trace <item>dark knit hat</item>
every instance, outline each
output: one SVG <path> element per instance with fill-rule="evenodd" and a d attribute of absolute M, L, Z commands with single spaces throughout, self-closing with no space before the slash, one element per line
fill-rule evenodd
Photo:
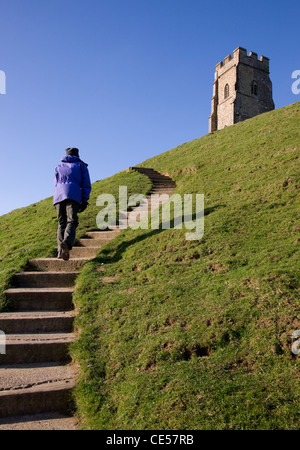
<path fill-rule="evenodd" d="M 70 147 L 72 148 L 67 148 L 66 151 L 66 155 L 74 156 L 79 157 L 79 150 L 76 148 Z"/>

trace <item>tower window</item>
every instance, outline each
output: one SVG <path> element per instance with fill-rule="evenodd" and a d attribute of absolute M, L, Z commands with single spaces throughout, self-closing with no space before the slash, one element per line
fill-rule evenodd
<path fill-rule="evenodd" d="M 224 91 L 224 99 L 228 98 L 229 96 L 229 85 L 228 82 L 225 86 Z"/>
<path fill-rule="evenodd" d="M 252 81 L 251 86 L 251 94 L 257 96 L 258 92 L 258 86 L 256 81 Z"/>

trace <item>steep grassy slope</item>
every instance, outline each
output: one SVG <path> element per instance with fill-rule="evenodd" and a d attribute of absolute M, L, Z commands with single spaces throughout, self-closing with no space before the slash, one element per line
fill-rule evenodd
<path fill-rule="evenodd" d="M 27 207 L 19 209 L 0 217 L 0 311 L 10 306 L 5 304 L 3 292 L 9 286 L 12 275 L 22 270 L 30 258 L 56 256 L 56 239 L 57 221 L 56 212 L 52 204 L 52 197 Z M 89 208 L 84 213 L 80 214 L 80 223 L 77 232 L 78 239 L 87 230 L 97 229 L 96 218 L 100 208 L 96 206 L 96 198 L 102 193 L 112 193 L 118 200 L 118 193 L 119 185 L 128 185 L 128 195 L 138 192 L 147 193 L 151 187 L 151 185 L 146 177 L 137 173 L 119 173 L 109 178 L 97 182 L 93 184 Z"/>
<path fill-rule="evenodd" d="M 299 357 L 291 353 L 291 333 L 299 328 L 299 205 L 300 103 L 268 113 L 188 143 L 146 161 L 142 165 L 168 174 L 177 182 L 177 193 L 205 193 L 205 235 L 200 241 L 185 241 L 185 230 L 126 230 L 103 249 L 96 260 L 86 265 L 79 279 L 75 300 L 79 311 L 77 324 L 81 331 L 80 339 L 71 351 L 81 365 L 81 380 L 76 391 L 77 408 L 84 427 L 99 429 L 296 429 L 299 424 Z"/>

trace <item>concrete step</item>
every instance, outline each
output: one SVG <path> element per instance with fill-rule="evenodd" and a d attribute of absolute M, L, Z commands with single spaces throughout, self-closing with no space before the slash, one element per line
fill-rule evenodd
<path fill-rule="evenodd" d="M 72 296 L 75 289 L 69 288 L 14 288 L 5 291 L 5 295 L 10 304 L 13 311 L 28 311 L 63 310 L 69 310 L 73 309 Z"/>
<path fill-rule="evenodd" d="M 96 231 L 86 232 L 85 234 L 85 238 L 87 237 L 93 239 L 99 240 L 103 240 L 103 242 L 107 241 L 108 242 L 119 234 L 121 230 L 118 227 L 118 229 L 110 231 Z"/>
<path fill-rule="evenodd" d="M 146 176 L 155 175 L 159 175 L 161 174 L 157 171 L 151 168 L 137 167 L 130 167 L 131 170 L 135 170 L 136 171 L 148 175 Z"/>
<path fill-rule="evenodd" d="M 110 238 L 104 239 L 98 239 L 86 238 L 82 238 L 84 239 L 80 239 L 77 243 L 78 246 L 83 247 L 97 247 L 99 252 L 99 250 L 100 248 L 107 243 L 111 241 L 111 239 Z"/>
<path fill-rule="evenodd" d="M 169 199 L 173 193 L 173 191 L 165 191 L 162 193 L 159 194 L 166 194 L 169 196 L 166 199 L 162 197 L 161 196 L 160 202 L 161 206 L 164 202 L 165 204 Z M 156 192 L 155 193 L 156 195 Z"/>
<path fill-rule="evenodd" d="M 174 182 L 169 180 L 163 180 L 151 179 L 151 182 L 153 186 L 171 187 L 175 187 L 176 186 Z"/>
<path fill-rule="evenodd" d="M 172 191 L 172 192 L 174 191 L 174 187 L 168 187 L 160 188 L 162 187 L 153 186 L 150 192 L 150 194 L 152 194 L 157 193 L 155 194 L 161 195 L 166 192 L 167 193 Z"/>
<path fill-rule="evenodd" d="M 157 180 L 151 179 L 153 186 L 158 187 L 175 187 L 175 183 L 172 181 L 167 180 L 165 181 L 161 180 Z"/>
<path fill-rule="evenodd" d="M 76 271 L 77 272 L 24 272 L 14 275 L 12 282 L 15 287 L 70 287 L 74 286 L 76 278 L 80 272 Z"/>
<path fill-rule="evenodd" d="M 151 202 L 151 198 L 150 200 L 149 198 L 148 203 L 149 204 L 145 203 L 138 206 L 138 210 L 144 210 L 155 209 L 159 207 L 162 203 L 162 199 L 159 201 L 154 200 L 156 201 Z M 136 208 L 133 209 L 136 211 Z"/>
<path fill-rule="evenodd" d="M 6 334 L 31 333 L 46 333 L 53 332 L 68 333 L 73 331 L 73 324 L 75 316 L 74 311 L 25 311 L 23 312 L 1 313 L 0 316 L 0 329 Z"/>
<path fill-rule="evenodd" d="M 152 193 L 147 196 L 148 203 L 152 202 L 151 201 L 156 204 L 157 203 L 161 202 L 161 195 L 164 194 L 164 191 L 156 191 L 154 192 L 150 192 Z"/>
<path fill-rule="evenodd" d="M 37 414 L 47 412 L 66 412 L 70 409 L 71 391 L 75 386 L 74 382 L 65 381 L 63 382 L 50 382 L 48 386 L 34 386 L 30 388 L 13 391 L 4 391 L 0 392 L 0 417 L 8 417 L 18 415 Z"/>
<path fill-rule="evenodd" d="M 170 181 L 170 180 L 173 181 L 171 178 L 165 175 L 161 174 L 157 172 L 152 172 L 154 173 L 149 173 L 149 177 L 151 177 L 153 179 L 160 179 Z"/>
<path fill-rule="evenodd" d="M 155 204 L 152 207 L 150 201 L 147 207 L 147 205 L 143 205 L 138 207 L 134 207 L 131 211 L 128 211 L 123 214 L 121 219 L 118 220 L 121 221 L 126 220 L 131 214 L 132 213 L 137 214 L 140 212 L 146 212 L 146 213 L 152 210 L 157 209 L 160 205 L 164 203 L 164 202 L 160 201 L 162 202 Z"/>
<path fill-rule="evenodd" d="M 35 364 L 37 363 L 11 366 L 5 366 L 0 368 L 0 418 L 6 418 L 16 416 L 22 416 L 30 414 L 38 414 L 50 412 L 67 412 L 70 408 L 71 389 L 75 386 L 76 372 L 72 365 L 64 365 L 54 362 L 55 363 Z"/>
<path fill-rule="evenodd" d="M 155 190 L 151 191 L 151 194 L 160 195 L 160 196 L 164 194 L 166 194 L 170 196 L 173 194 L 174 190 L 175 189 L 170 189 L 172 190 L 165 190 L 161 191 L 159 190 Z"/>
<path fill-rule="evenodd" d="M 93 259 L 94 258 L 98 255 L 100 248 L 98 247 L 83 247 L 77 246 L 79 247 L 73 247 L 73 248 L 70 253 L 70 258 L 89 258 Z"/>
<path fill-rule="evenodd" d="M 84 263 L 91 258 L 71 258 L 68 262 L 61 259 L 53 258 L 42 258 L 40 259 L 33 259 L 29 261 L 27 268 L 30 272 L 30 270 L 34 271 L 35 270 L 39 271 L 52 272 L 75 272 L 79 270 Z"/>
<path fill-rule="evenodd" d="M 55 411 L 56 412 L 48 412 L 36 414 L 25 415 L 15 416 L 11 416 L 0 419 L 0 431 L 61 431 L 74 431 L 78 430 L 78 422 L 76 418 L 69 415 L 63 413 L 65 412 L 60 413 Z"/>
<path fill-rule="evenodd" d="M 39 363 L 59 361 L 60 362 L 65 362 L 69 361 L 68 345 L 75 340 L 75 335 L 72 333 L 37 333 L 35 334 L 10 334 L 6 335 L 6 354 L 0 354 L 0 366 L 3 366 L 28 363 Z"/>
<path fill-rule="evenodd" d="M 66 381 L 76 379 L 77 367 L 73 364 L 63 364 L 57 361 L 53 362 L 43 363 L 38 363 L 7 365 L 0 368 L 0 391 L 6 390 L 4 391 L 23 389 L 30 387 L 49 383 L 52 381 Z"/>
<path fill-rule="evenodd" d="M 156 171 L 148 169 L 150 170 L 145 172 L 147 172 L 147 176 L 153 178 L 163 179 L 166 180 L 170 180 L 171 178 Z"/>
<path fill-rule="evenodd" d="M 169 183 L 175 183 L 171 178 L 156 171 L 154 169 L 137 167 L 132 167 L 131 169 L 139 172 L 149 177 L 151 181 L 166 181 Z"/>
<path fill-rule="evenodd" d="M 155 193 L 159 193 L 160 195 L 164 193 L 173 192 L 175 188 L 176 187 L 170 186 L 157 186 L 153 184 L 150 192 L 152 195 L 155 191 Z"/>

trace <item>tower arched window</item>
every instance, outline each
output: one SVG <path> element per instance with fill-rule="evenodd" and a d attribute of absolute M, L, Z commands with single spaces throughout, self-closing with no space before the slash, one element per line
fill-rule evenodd
<path fill-rule="evenodd" d="M 258 92 L 258 85 L 256 81 L 254 79 L 251 84 L 251 94 L 257 96 Z"/>
<path fill-rule="evenodd" d="M 225 85 L 224 92 L 224 99 L 228 98 L 229 96 L 229 90 L 230 92 L 229 88 L 229 84 L 228 83 Z"/>

